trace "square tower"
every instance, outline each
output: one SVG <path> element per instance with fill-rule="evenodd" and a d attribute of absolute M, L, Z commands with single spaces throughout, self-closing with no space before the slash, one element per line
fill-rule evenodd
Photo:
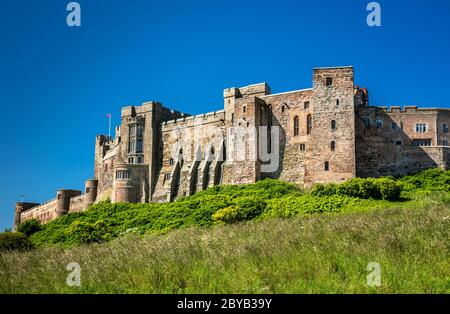
<path fill-rule="evenodd" d="M 307 186 L 315 183 L 340 182 L 356 176 L 355 155 L 355 118 L 354 95 L 354 78 L 353 67 L 315 68 L 313 72 L 312 120 L 311 131 L 311 143 L 307 152 L 307 162 L 305 182 Z"/>

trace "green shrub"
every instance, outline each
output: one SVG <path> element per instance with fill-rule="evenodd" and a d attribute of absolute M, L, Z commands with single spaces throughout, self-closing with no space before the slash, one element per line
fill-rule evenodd
<path fill-rule="evenodd" d="M 403 177 L 399 179 L 404 185 L 405 190 L 410 191 L 417 189 L 424 189 L 436 191 L 450 191 L 450 171 L 444 171 L 438 168 L 432 168 L 423 171 L 417 174 Z"/>
<path fill-rule="evenodd" d="M 19 251 L 32 249 L 33 245 L 29 239 L 22 233 L 18 232 L 2 232 L 4 233 L 0 233 L 0 252 L 4 251 L 8 251 L 19 250 Z"/>
<path fill-rule="evenodd" d="M 333 183 L 325 185 L 323 184 L 317 184 L 313 185 L 312 190 L 311 188 L 310 194 L 314 196 L 329 196 L 337 194 L 337 184 L 331 184 Z"/>
<path fill-rule="evenodd" d="M 262 215 L 264 218 L 273 217 L 279 217 L 286 218 L 301 214 L 311 214 L 327 212 L 340 212 L 341 208 L 348 204 L 351 200 L 351 198 L 347 196 L 334 195 L 328 196 L 322 196 L 318 197 L 310 195 L 299 196 L 301 197 L 288 196 L 272 200 L 268 202 L 266 212 Z"/>
<path fill-rule="evenodd" d="M 212 215 L 212 219 L 217 222 L 233 223 L 239 221 L 243 220 L 242 214 L 239 212 L 239 208 L 235 205 L 231 205 L 231 206 L 221 209 Z"/>
<path fill-rule="evenodd" d="M 355 198 L 372 199 L 399 200 L 402 189 L 402 184 L 393 179 L 384 177 L 376 179 L 372 178 L 354 178 L 340 184 L 329 184 L 325 185 L 319 184 L 314 185 L 311 190 L 310 195 L 315 196 L 327 196 L 336 195 L 347 196 Z"/>
<path fill-rule="evenodd" d="M 22 223 L 17 227 L 17 231 L 22 233 L 28 237 L 37 232 L 41 230 L 42 228 L 40 223 L 37 219 L 33 218 Z"/>
<path fill-rule="evenodd" d="M 343 183 L 338 186 L 337 190 L 337 194 L 360 198 L 365 199 L 371 199 L 369 198 L 377 199 L 381 199 L 381 194 L 379 188 L 373 179 L 367 178 L 354 178 Z"/>
<path fill-rule="evenodd" d="M 103 242 L 112 238 L 109 226 L 102 220 L 100 220 L 94 223 L 91 223 L 84 221 L 77 220 L 73 222 L 64 230 L 65 242 L 73 244 L 89 243 L 96 242 Z"/>
<path fill-rule="evenodd" d="M 266 205 L 265 201 L 260 198 L 253 196 L 251 197 L 248 196 L 236 198 L 233 202 L 233 205 L 220 209 L 212 215 L 212 219 L 217 222 L 220 221 L 227 223 L 232 223 L 245 220 L 249 220 L 255 218 L 261 214 L 264 210 Z"/>
<path fill-rule="evenodd" d="M 392 179 L 388 178 L 376 178 L 378 179 L 373 179 L 373 181 L 378 190 L 380 194 L 382 199 L 389 200 L 398 200 L 402 191 L 402 184 Z"/>

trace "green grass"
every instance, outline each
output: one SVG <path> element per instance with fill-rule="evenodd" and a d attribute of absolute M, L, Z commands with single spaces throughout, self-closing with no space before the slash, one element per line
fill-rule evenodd
<path fill-rule="evenodd" d="M 38 228 L 31 223 L 23 228 L 31 234 L 30 239 L 37 248 L 28 252 L 12 251 L 0 251 L 0 293 L 450 293 L 450 171 L 431 169 L 414 176 L 399 178 L 355 179 L 339 185 L 316 186 L 308 192 L 292 184 L 275 180 L 265 180 L 249 185 L 215 187 L 172 203 L 156 204 L 98 203 L 85 212 L 66 215 Z M 382 284 L 379 288 L 366 286 L 367 266 L 370 262 L 380 263 Z M 81 287 L 66 286 L 67 266 L 71 261 L 81 264 Z"/>
<path fill-rule="evenodd" d="M 126 236 L 107 243 L 78 246 L 70 249 L 53 246 L 22 253 L 17 252 L 3 253 L 0 258 L 0 293 L 450 293 L 449 245 L 450 235 L 450 206 L 438 205 L 422 209 L 398 208 L 344 213 L 339 215 L 327 214 L 305 217 L 299 216 L 288 219 L 277 218 L 260 221 L 249 221 L 212 228 L 193 228 L 173 231 L 164 235 Z M 367 264 L 375 261 L 381 265 L 381 287 L 370 287 L 366 286 Z M 70 262 L 78 262 L 81 267 L 81 287 L 70 287 L 65 284 L 68 273 L 65 269 Z"/>

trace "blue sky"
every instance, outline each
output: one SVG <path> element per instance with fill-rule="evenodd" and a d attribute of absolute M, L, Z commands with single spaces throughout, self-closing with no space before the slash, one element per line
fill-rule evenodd
<path fill-rule="evenodd" d="M 313 66 L 354 65 L 356 84 L 369 88 L 371 105 L 409 105 L 450 107 L 448 87 L 450 68 L 450 0 L 380 1 L 383 26 L 372 28 L 366 25 L 367 1 L 317 0 L 312 1 L 194 0 L 153 1 L 149 0 L 106 1 L 100 0 L 78 1 L 81 6 L 81 28 L 69 28 L 66 23 L 68 0 L 0 0 L 0 103 L 2 115 L 0 126 L 2 149 L 0 155 L 0 230 L 12 226 L 14 204 L 23 193 L 25 201 L 41 202 L 54 197 L 58 188 L 82 189 L 85 179 L 92 177 L 95 135 L 108 133 L 106 113 L 112 112 L 113 124 L 120 123 L 120 108 L 126 105 L 138 105 L 145 101 L 157 100 L 172 108 L 193 114 L 222 109 L 222 92 L 224 88 L 267 81 L 274 93 L 310 87 Z"/>

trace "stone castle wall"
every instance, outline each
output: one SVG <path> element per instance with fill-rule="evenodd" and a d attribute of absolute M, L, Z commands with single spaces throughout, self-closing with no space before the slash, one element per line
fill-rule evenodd
<path fill-rule="evenodd" d="M 137 106 L 123 107 L 121 113 L 121 125 L 116 128 L 114 137 L 97 135 L 95 147 L 94 180 L 87 180 L 84 195 L 79 191 L 59 190 L 55 199 L 41 205 L 30 203 L 16 203 L 15 225 L 32 217 L 46 222 L 69 212 L 83 211 L 96 202 L 109 199 L 113 202 L 160 202 L 171 201 L 220 184 L 238 184 L 251 183 L 264 178 L 274 178 L 309 186 L 315 183 L 341 182 L 350 178 L 413 173 L 429 167 L 449 168 L 450 160 L 449 133 L 450 109 L 419 109 L 413 106 L 369 107 L 368 90 L 354 85 L 353 67 L 314 68 L 311 88 L 272 94 L 267 82 L 223 90 L 223 110 L 193 116 L 166 108 L 161 103 L 153 101 Z"/>
<path fill-rule="evenodd" d="M 356 160 L 357 166 L 357 175 L 363 177 L 376 177 L 386 175 L 402 175 L 415 173 L 425 168 L 435 167 L 448 168 L 449 160 L 446 156 L 448 148 L 442 144 L 450 138 L 449 133 L 444 131 L 442 124 L 449 125 L 450 118 L 448 109 L 418 109 L 412 106 L 408 106 L 403 109 L 397 106 L 389 107 L 356 107 L 356 120 L 357 136 L 356 140 L 357 150 Z M 413 144 L 418 141 L 427 141 L 430 146 L 417 146 Z M 416 124 L 424 124 L 425 128 L 422 133 L 416 131 Z"/>

